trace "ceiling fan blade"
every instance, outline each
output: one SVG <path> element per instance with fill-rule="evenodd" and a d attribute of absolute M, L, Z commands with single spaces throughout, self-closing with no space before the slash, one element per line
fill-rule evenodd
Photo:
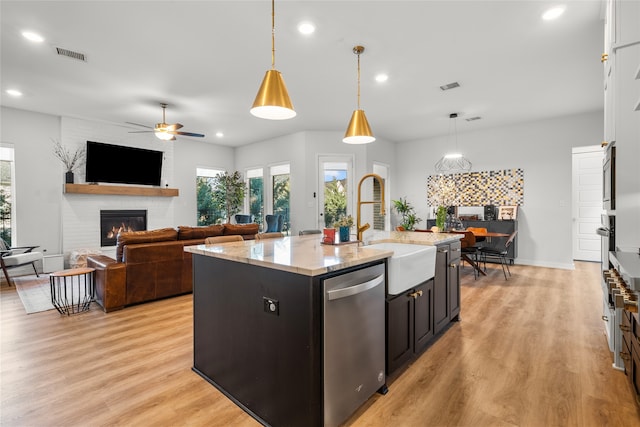
<path fill-rule="evenodd" d="M 166 133 L 168 133 L 174 135 L 178 135 L 194 137 L 203 137 L 206 135 L 202 134 L 188 132 L 174 131 L 170 131 Z"/>
<path fill-rule="evenodd" d="M 183 127 L 183 125 L 179 123 L 175 123 L 177 124 L 172 124 L 167 126 L 166 129 L 168 131 L 175 131 Z"/>
<path fill-rule="evenodd" d="M 125 123 L 133 125 L 142 127 L 150 129 L 152 129 L 154 128 L 146 125 L 144 125 L 140 124 L 131 122 L 125 122 Z"/>
<path fill-rule="evenodd" d="M 154 130 L 151 130 L 147 131 L 130 131 L 127 133 L 150 133 L 154 132 Z"/>

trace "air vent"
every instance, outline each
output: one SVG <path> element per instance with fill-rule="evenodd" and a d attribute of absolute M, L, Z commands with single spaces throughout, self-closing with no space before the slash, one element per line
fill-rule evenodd
<path fill-rule="evenodd" d="M 460 87 L 460 84 L 457 82 L 453 82 L 445 85 L 441 86 L 440 85 L 440 89 L 444 91 L 458 87 Z"/>
<path fill-rule="evenodd" d="M 85 54 L 58 47 L 56 47 L 56 51 L 58 55 L 64 56 L 85 62 L 86 62 L 86 58 Z"/>
<path fill-rule="evenodd" d="M 472 121 L 479 120 L 482 118 L 479 116 L 474 116 L 476 117 L 472 117 L 465 119 L 465 120 L 469 122 Z"/>

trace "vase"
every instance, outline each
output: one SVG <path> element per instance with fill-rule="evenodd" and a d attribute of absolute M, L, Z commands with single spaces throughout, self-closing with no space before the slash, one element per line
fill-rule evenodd
<path fill-rule="evenodd" d="M 339 238 L 340 242 L 348 242 L 350 239 L 350 227 L 346 226 L 340 226 L 339 229 Z"/>
<path fill-rule="evenodd" d="M 69 184 L 73 184 L 74 182 L 74 173 L 71 171 L 69 171 L 65 173 L 65 183 Z"/>

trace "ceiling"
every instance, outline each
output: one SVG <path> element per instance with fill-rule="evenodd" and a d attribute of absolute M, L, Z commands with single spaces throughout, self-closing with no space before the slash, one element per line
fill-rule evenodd
<path fill-rule="evenodd" d="M 351 49 L 359 43 L 367 48 L 361 57 L 361 104 L 377 137 L 396 143 L 448 134 L 450 113 L 459 112 L 458 133 L 602 109 L 602 69 L 599 61 L 603 37 L 600 0 L 563 0 L 567 11 L 556 21 L 542 21 L 542 12 L 559 2 L 538 0 L 486 1 L 275 1 L 276 69 L 281 71 L 298 115 L 294 119 L 269 122 L 248 113 L 263 77 L 271 65 L 271 1 L 0 1 L 1 23 L 1 102 L 2 106 L 123 125 L 123 133 L 140 129 L 127 121 L 152 126 L 163 118 L 159 103 L 167 103 L 167 123 L 182 123 L 186 131 L 206 134 L 204 141 L 229 146 L 239 146 L 305 130 L 344 131 L 356 106 L 357 60 Z M 56 47 L 86 54 L 86 62 L 57 55 Z M 296 28 L 303 19 L 315 23 L 316 32 L 303 37 Z M 21 37 L 24 30 L 39 32 L 46 40 L 38 45 Z M 384 83 L 375 82 L 374 76 L 384 71 L 390 78 Z M 444 92 L 439 86 L 458 81 L 460 87 Z M 12 87 L 24 93 L 15 99 L 4 92 Z M 468 122 L 464 119 L 476 116 L 483 119 Z"/>

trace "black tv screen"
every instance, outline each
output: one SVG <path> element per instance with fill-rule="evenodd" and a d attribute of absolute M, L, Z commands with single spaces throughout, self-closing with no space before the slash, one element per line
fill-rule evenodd
<path fill-rule="evenodd" d="M 159 151 L 88 141 L 87 140 L 86 155 L 86 182 L 91 183 L 118 183 L 159 186 L 161 182 L 163 152 Z"/>

